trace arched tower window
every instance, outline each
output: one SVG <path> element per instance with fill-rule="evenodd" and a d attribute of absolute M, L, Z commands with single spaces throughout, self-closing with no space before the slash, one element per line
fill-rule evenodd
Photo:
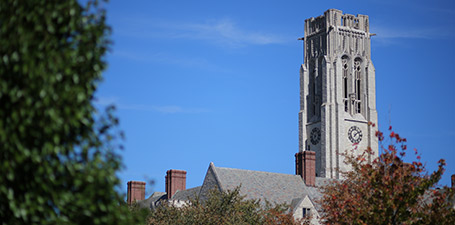
<path fill-rule="evenodd" d="M 349 112 L 349 108 L 348 89 L 348 83 L 349 71 L 348 58 L 347 56 L 343 56 L 342 59 L 342 92 L 344 107 L 345 112 Z"/>
<path fill-rule="evenodd" d="M 308 99 L 308 109 L 307 107 L 308 122 L 309 122 L 313 119 L 317 112 L 316 111 L 316 102 L 317 84 L 316 80 L 317 68 L 316 61 L 314 58 L 310 58 L 309 61 L 309 79 L 308 88 L 309 92 Z"/>
<path fill-rule="evenodd" d="M 312 92 L 312 115 L 316 115 L 317 111 L 317 72 L 318 74 L 317 68 L 314 64 L 314 61 L 313 63 L 312 80 L 313 80 L 312 85 L 313 83 Z"/>
<path fill-rule="evenodd" d="M 361 99 L 362 95 L 361 88 L 361 70 L 362 72 L 361 65 L 361 60 L 360 58 L 356 58 L 354 62 L 354 75 L 355 83 L 354 81 L 355 90 L 354 88 L 355 98 L 354 103 L 355 109 L 354 113 L 362 113 L 362 103 Z"/>
<path fill-rule="evenodd" d="M 311 58 L 309 62 L 309 82 L 308 86 L 309 92 L 308 101 L 309 99 L 308 106 L 308 121 L 316 121 L 320 119 L 321 112 L 320 114 L 322 99 L 322 69 L 323 71 L 322 65 L 322 61 L 315 58 Z"/>
<path fill-rule="evenodd" d="M 319 89 L 319 84 L 318 80 L 319 74 L 319 67 L 318 62 L 317 60 L 313 60 L 313 71 L 312 76 L 313 82 L 313 86 L 312 90 L 313 90 L 312 96 L 312 100 L 313 106 L 312 105 L 313 111 L 313 115 L 315 116 L 319 114 L 319 95 L 318 97 Z"/>
<path fill-rule="evenodd" d="M 325 62 L 323 57 L 319 57 L 319 58 L 317 61 L 317 70 L 315 74 L 315 101 L 316 115 L 319 119 L 321 115 L 322 93 L 322 79 L 324 67 L 324 64 Z"/>

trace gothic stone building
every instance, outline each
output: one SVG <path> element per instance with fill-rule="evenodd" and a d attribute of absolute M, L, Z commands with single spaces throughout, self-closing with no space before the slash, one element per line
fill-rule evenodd
<path fill-rule="evenodd" d="M 186 172 L 181 170 L 168 170 L 166 177 L 166 193 L 156 192 L 146 199 L 144 195 L 145 183 L 134 181 L 128 182 L 128 204 L 136 200 L 141 205 L 152 209 L 165 200 L 177 205 L 185 204 L 190 197 L 198 196 L 202 198 L 213 188 L 223 191 L 241 187 L 240 193 L 248 199 L 259 199 L 277 203 L 286 203 L 291 205 L 295 217 L 300 218 L 310 213 L 316 225 L 320 210 L 316 202 L 321 196 L 319 188 L 329 183 L 334 179 L 340 179 L 340 170 L 345 171 L 350 169 L 340 154 L 353 149 L 363 150 L 370 146 L 377 156 L 378 144 L 373 128 L 367 122 L 377 123 L 377 114 L 375 100 L 375 70 L 371 60 L 370 41 L 369 18 L 365 15 L 357 15 L 343 14 L 341 10 L 330 9 L 320 16 L 305 20 L 304 37 L 299 39 L 304 41 L 304 62 L 300 69 L 299 152 L 295 154 L 296 170 L 295 175 L 217 167 L 211 162 L 201 186 L 186 189 Z"/>
<path fill-rule="evenodd" d="M 369 20 L 368 16 L 343 14 L 338 10 L 332 9 L 327 11 L 323 15 L 316 18 L 310 18 L 305 21 L 304 46 L 304 62 L 300 70 L 300 100 L 299 123 L 299 152 L 312 151 L 316 152 L 316 176 L 340 179 L 339 169 L 345 171 L 349 169 L 340 153 L 352 149 L 354 143 L 361 150 L 371 147 L 377 156 L 378 142 L 372 126 L 368 126 L 368 121 L 377 124 L 377 116 L 375 94 L 375 71 L 371 58 L 370 43 Z"/>

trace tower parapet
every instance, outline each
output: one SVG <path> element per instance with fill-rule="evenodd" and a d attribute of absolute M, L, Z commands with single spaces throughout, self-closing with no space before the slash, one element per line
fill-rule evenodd
<path fill-rule="evenodd" d="M 369 17 L 366 15 L 357 14 L 356 16 L 351 14 L 343 14 L 342 10 L 333 9 L 329 9 L 322 15 L 315 18 L 313 17 L 305 20 L 304 39 L 306 40 L 304 49 L 306 53 L 304 61 L 323 55 L 328 55 L 345 52 L 354 53 L 366 57 L 370 57 L 370 35 L 371 37 L 369 26 Z M 337 44 L 335 39 L 341 41 Z"/>

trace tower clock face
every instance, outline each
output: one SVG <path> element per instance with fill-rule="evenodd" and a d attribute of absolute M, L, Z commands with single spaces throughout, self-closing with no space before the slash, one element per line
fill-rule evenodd
<path fill-rule="evenodd" d="M 321 132 L 319 128 L 316 127 L 312 129 L 310 136 L 311 142 L 313 145 L 317 145 L 319 143 L 321 136 Z"/>
<path fill-rule="evenodd" d="M 362 138 L 362 131 L 356 126 L 352 126 L 348 131 L 348 136 L 349 140 L 353 143 L 357 143 L 361 142 Z"/>

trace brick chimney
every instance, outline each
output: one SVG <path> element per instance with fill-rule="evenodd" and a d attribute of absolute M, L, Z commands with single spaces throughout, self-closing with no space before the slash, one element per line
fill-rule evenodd
<path fill-rule="evenodd" d="M 295 154 L 296 162 L 296 175 L 300 175 L 304 180 L 306 185 L 309 186 L 315 186 L 316 169 L 315 156 L 316 155 L 314 151 L 302 151 L 304 152 L 299 152 Z"/>
<path fill-rule="evenodd" d="M 165 179 L 165 187 L 168 199 L 172 198 L 172 197 L 177 191 L 178 190 L 185 190 L 186 188 L 186 176 L 187 172 L 183 170 L 174 170 L 172 169 L 167 171 Z"/>
<path fill-rule="evenodd" d="M 146 183 L 145 182 L 137 181 L 129 181 L 127 184 L 127 203 L 130 205 L 136 201 L 143 200 L 145 199 L 145 187 Z"/>

